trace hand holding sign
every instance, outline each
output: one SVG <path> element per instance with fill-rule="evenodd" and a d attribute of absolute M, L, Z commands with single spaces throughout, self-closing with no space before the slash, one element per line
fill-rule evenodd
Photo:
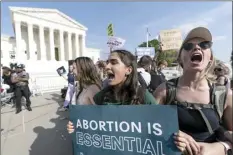
<path fill-rule="evenodd" d="M 160 155 L 169 154 L 176 155 L 180 154 L 174 143 L 173 133 L 178 131 L 178 124 L 176 107 L 168 106 L 158 106 L 160 105 L 153 106 L 149 105 L 137 106 L 88 106 L 72 105 L 70 112 L 70 118 L 72 122 L 68 124 L 67 128 L 69 132 L 75 131 L 72 135 L 75 153 L 76 154 L 84 153 L 90 155 L 94 155 L 98 154 L 105 155 L 119 155 L 117 154 L 126 155 L 134 155 L 147 154 Z M 164 116 L 164 112 L 170 115 L 165 117 Z M 122 113 L 119 115 L 119 110 Z"/>
<path fill-rule="evenodd" d="M 67 130 L 69 134 L 73 133 L 74 131 L 74 127 L 72 122 L 70 120 L 67 125 Z"/>
<path fill-rule="evenodd" d="M 201 149 L 200 148 L 199 144 L 189 135 L 181 131 L 177 132 L 179 133 L 175 133 L 174 140 L 175 138 L 175 143 L 180 150 L 182 152 L 186 152 L 190 155 L 197 155 L 199 154 Z"/>

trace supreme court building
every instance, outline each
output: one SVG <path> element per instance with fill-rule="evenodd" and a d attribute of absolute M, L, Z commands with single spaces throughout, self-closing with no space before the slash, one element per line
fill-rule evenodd
<path fill-rule="evenodd" d="M 96 49 L 86 48 L 86 32 L 88 28 L 74 20 L 63 13 L 55 9 L 28 8 L 16 7 L 9 7 L 12 20 L 13 29 L 16 36 L 8 38 L 8 43 L 12 45 L 12 49 L 8 51 L 9 45 L 1 48 L 1 52 L 3 56 L 8 56 L 11 51 L 11 58 L 15 53 L 15 59 L 22 61 L 27 60 L 46 60 L 65 61 L 73 59 L 80 56 L 88 56 L 96 61 L 100 58 L 100 50 Z M 2 37 L 1 41 L 2 40 L 7 39 Z"/>
<path fill-rule="evenodd" d="M 23 63 L 25 66 L 27 71 L 30 75 L 30 89 L 33 89 L 34 85 L 38 86 L 43 92 L 48 92 L 57 91 L 64 87 L 68 82 L 62 78 L 57 74 L 56 69 L 62 66 L 64 66 L 68 72 L 68 60 L 72 60 L 80 56 L 86 56 L 91 58 L 95 63 L 101 57 L 100 53 L 100 49 L 88 48 L 86 46 L 87 27 L 81 24 L 59 11 L 55 9 L 29 8 L 19 7 L 9 7 L 14 35 L 13 37 L 6 34 L 1 34 L 1 64 L 9 67 L 11 63 Z"/>

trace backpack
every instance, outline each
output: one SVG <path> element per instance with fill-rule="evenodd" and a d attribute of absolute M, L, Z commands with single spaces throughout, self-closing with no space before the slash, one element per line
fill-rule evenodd
<path fill-rule="evenodd" d="M 154 71 L 150 73 L 151 75 L 151 81 L 149 85 L 149 88 L 148 88 L 151 93 L 153 93 L 159 85 L 167 81 L 166 80 L 166 79 L 163 73 L 159 71 Z"/>
<path fill-rule="evenodd" d="M 211 99 L 210 100 L 212 104 L 204 105 L 202 105 L 203 108 L 211 106 L 211 108 L 215 110 L 217 113 L 220 120 L 220 124 L 222 124 L 222 118 L 225 104 L 228 92 L 228 88 L 226 86 L 222 86 L 214 84 L 210 87 L 211 96 L 210 94 Z M 166 82 L 166 104 L 171 104 L 174 99 L 175 99 L 176 95 L 176 87 L 178 82 L 178 78 L 174 78 L 176 79 L 172 79 Z M 200 107 L 198 107 L 194 106 L 193 108 L 199 111 L 201 115 L 204 120 L 207 127 L 210 133 L 214 133 L 208 120 L 200 109 Z"/>

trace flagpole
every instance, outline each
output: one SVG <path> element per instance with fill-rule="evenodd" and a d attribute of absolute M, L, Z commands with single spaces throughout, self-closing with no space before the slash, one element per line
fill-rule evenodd
<path fill-rule="evenodd" d="M 148 49 L 148 43 L 149 39 L 147 38 L 149 38 L 148 33 L 148 28 L 147 26 L 146 39 L 146 45 Z"/>

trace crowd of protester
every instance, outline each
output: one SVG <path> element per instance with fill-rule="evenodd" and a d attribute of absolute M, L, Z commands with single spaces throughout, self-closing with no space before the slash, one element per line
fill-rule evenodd
<path fill-rule="evenodd" d="M 184 40 L 178 55 L 178 62 L 183 70 L 183 74 L 179 77 L 167 81 L 162 70 L 168 66 L 167 62 L 163 60 L 158 62 L 149 56 L 142 56 L 139 61 L 130 51 L 124 50 L 112 50 L 107 61 L 98 61 L 97 65 L 88 57 L 77 57 L 70 66 L 68 76 L 64 77 L 68 82 L 68 89 L 62 110 L 67 111 L 69 104 L 90 105 L 138 105 L 142 104 L 155 105 L 159 104 L 164 105 L 176 105 L 177 107 L 179 126 L 179 131 L 174 134 L 174 142 L 181 152 L 188 155 L 220 155 L 231 154 L 232 146 L 232 132 L 233 128 L 232 109 L 232 91 L 230 87 L 228 76 L 230 70 L 222 63 L 216 64 L 212 49 L 213 42 L 211 33 L 207 28 L 199 27 L 190 31 Z M 11 79 L 10 83 L 14 85 L 17 99 L 23 95 L 26 97 L 28 108 L 30 111 L 30 101 L 28 95 L 29 90 L 25 88 L 26 78 L 20 76 L 26 74 L 19 71 L 15 73 L 10 72 L 5 69 L 4 75 L 9 75 L 14 74 Z M 67 129 L 69 133 L 74 132 L 74 128 L 73 123 L 69 121 L 67 125 Z M 17 100 L 17 111 L 19 111 L 20 104 Z"/>
<path fill-rule="evenodd" d="M 178 111 L 179 131 L 174 134 L 174 142 L 179 149 L 183 154 L 194 155 L 223 155 L 231 153 L 232 143 L 232 131 L 233 127 L 232 112 L 232 91 L 229 86 L 229 80 L 227 76 L 229 69 L 222 63 L 216 64 L 212 49 L 212 36 L 209 30 L 203 27 L 199 27 L 192 30 L 185 39 L 179 52 L 178 61 L 183 70 L 183 74 L 179 77 L 167 81 L 162 71 L 167 65 L 166 61 L 157 62 L 149 56 L 144 56 L 137 62 L 136 57 L 130 52 L 126 50 L 113 50 L 110 55 L 106 63 L 101 62 L 95 69 L 94 64 L 89 58 L 83 57 L 76 58 L 84 63 L 75 63 L 73 64 L 76 69 L 76 74 L 80 89 L 78 94 L 85 94 L 76 96 L 76 104 L 111 105 L 109 104 L 117 105 L 162 104 L 166 104 L 176 105 Z M 69 133 L 74 132 L 74 128 L 73 123 L 69 121 L 67 125 L 67 129 Z M 103 87 L 103 81 L 108 82 Z M 98 77 L 95 73 L 100 73 Z M 89 89 L 91 86 L 96 88 Z M 98 84 L 102 81 L 102 85 Z"/>

